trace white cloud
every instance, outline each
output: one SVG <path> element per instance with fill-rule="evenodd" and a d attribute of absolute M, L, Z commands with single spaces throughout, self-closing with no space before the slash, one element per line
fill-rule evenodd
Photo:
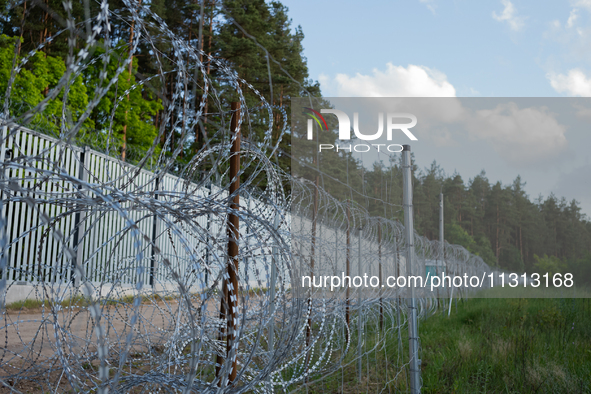
<path fill-rule="evenodd" d="M 434 15 L 435 13 L 435 7 L 436 9 L 435 1 L 433 0 L 419 0 L 420 2 L 421 3 L 425 5 Z"/>
<path fill-rule="evenodd" d="M 587 121 L 591 120 L 591 108 L 588 108 L 579 104 L 574 104 L 573 106 L 577 109 L 576 116 L 580 118 L 584 119 Z"/>
<path fill-rule="evenodd" d="M 502 22 L 506 21 L 509 25 L 512 30 L 517 31 L 521 29 L 524 25 L 524 18 L 517 16 L 517 11 L 514 5 L 508 0 L 501 0 L 502 4 L 504 5 L 504 9 L 500 15 L 493 11 L 492 16 L 496 21 Z"/>
<path fill-rule="evenodd" d="M 323 86 L 328 85 L 329 89 L 335 92 L 334 96 L 349 97 L 456 97 L 456 90 L 452 84 L 447 81 L 446 75 L 438 71 L 424 66 L 410 65 L 408 67 L 398 66 L 388 63 L 385 71 L 374 69 L 371 75 L 363 75 L 359 73 L 353 76 L 338 73 L 333 80 L 323 74 L 319 79 Z"/>
<path fill-rule="evenodd" d="M 591 0 L 579 0 L 571 2 L 574 7 L 578 7 L 585 8 L 591 11 Z"/>
<path fill-rule="evenodd" d="M 582 70 L 578 69 L 573 69 L 568 72 L 568 75 L 552 73 L 547 74 L 547 77 L 550 81 L 551 86 L 559 93 L 565 93 L 570 96 L 574 96 L 591 97 L 591 79 L 586 76 Z"/>
<path fill-rule="evenodd" d="M 578 17 L 578 8 L 577 10 L 576 8 L 571 10 L 569 17 L 566 24 L 567 28 L 572 28 Z"/>
<path fill-rule="evenodd" d="M 519 108 L 514 102 L 503 104 L 491 110 L 482 110 L 476 111 L 468 122 L 467 129 L 472 137 L 486 140 L 501 157 L 511 164 L 518 167 L 525 167 L 548 164 L 550 159 L 559 158 L 568 149 L 568 143 L 565 135 L 566 127 L 558 123 L 553 114 L 545 107 Z"/>

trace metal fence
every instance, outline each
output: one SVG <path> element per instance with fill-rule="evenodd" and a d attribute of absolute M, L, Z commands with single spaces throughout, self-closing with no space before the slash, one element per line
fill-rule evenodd
<path fill-rule="evenodd" d="M 162 113 L 163 119 L 154 146 L 163 141 L 164 151 L 157 159 L 152 172 L 92 150 L 74 146 L 71 138 L 81 132 L 81 124 L 61 123 L 60 138 L 55 139 L 23 128 L 35 115 L 43 116 L 45 101 L 19 112 L 13 110 L 11 91 L 17 75 L 34 51 L 16 60 L 4 100 L 0 162 L 0 308 L 1 314 L 0 385 L 23 392 L 175 392 L 226 393 L 295 391 L 339 373 L 343 382 L 349 364 L 356 363 L 358 372 L 380 381 L 382 391 L 393 385 L 405 390 L 408 358 L 403 355 L 402 334 L 408 312 L 400 288 L 386 288 L 366 294 L 297 286 L 303 275 L 324 276 L 342 273 L 387 276 L 415 272 L 424 277 L 428 260 L 443 261 L 448 272 L 481 272 L 488 268 L 481 259 L 456 246 L 442 244 L 415 236 L 416 259 L 402 259 L 408 249 L 400 222 L 372 216 L 361 207 L 335 200 L 324 190 L 283 172 L 270 160 L 278 151 L 282 138 L 288 134 L 286 112 L 270 105 L 260 93 L 222 62 L 178 38 L 146 4 L 125 0 L 124 12 L 111 12 L 105 0 L 86 24 L 92 34 L 73 40 L 80 33 L 71 14 L 67 16 L 68 45 L 76 55 L 67 59 L 65 75 L 47 94 L 47 100 L 66 94 L 73 75 L 91 67 L 107 66 L 112 56 L 121 62 L 113 77 L 103 73 L 86 111 L 91 112 L 131 63 L 140 41 L 156 53 L 155 42 L 170 44 L 175 90 Z M 90 60 L 85 60 L 109 31 L 112 18 L 134 26 L 136 33 L 123 60 L 118 48 L 103 46 L 106 52 Z M 187 141 L 188 130 L 195 131 L 205 117 L 215 115 L 216 123 L 208 123 L 211 145 L 204 145 L 191 162 L 180 167 L 177 160 Z M 237 151 L 233 151 L 251 114 L 268 117 L 258 141 L 246 141 Z M 415 312 L 424 317 L 438 305 L 432 294 L 419 294 Z M 188 175 L 211 156 L 212 170 L 198 180 Z M 185 101 L 187 86 L 207 93 L 190 105 Z M 220 97 L 228 91 L 236 92 L 240 105 L 230 107 Z M 140 81 L 114 100 L 113 113 L 129 91 L 143 87 Z M 22 299 L 38 300 L 31 313 L 24 304 L 6 305 Z M 261 100 L 255 108 L 248 108 L 244 90 Z M 168 125 L 185 137 L 173 145 Z M 240 152 L 242 160 L 233 174 L 226 171 Z M 266 178 L 266 188 L 257 187 L 258 176 Z M 285 179 L 292 183 L 289 194 L 282 188 Z M 215 68 L 217 81 L 210 80 L 209 67 Z M 98 131 L 112 139 L 112 124 L 109 129 Z M 394 350 L 385 345 L 393 338 L 398 340 Z M 278 112 L 284 117 L 278 126 L 274 120 Z M 313 195 L 323 202 L 316 211 Z M 370 357 L 376 360 L 375 368 L 369 368 Z M 358 391 L 366 391 L 359 380 Z M 238 250 L 229 251 L 238 241 Z"/>

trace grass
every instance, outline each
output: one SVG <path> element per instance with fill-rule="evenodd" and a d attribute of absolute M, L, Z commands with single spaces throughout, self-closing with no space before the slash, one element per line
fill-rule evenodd
<path fill-rule="evenodd" d="M 15 311 L 35 309 L 40 309 L 44 305 L 48 308 L 52 303 L 46 300 L 26 299 L 27 300 L 17 301 L 6 305 L 6 310 L 11 311 Z M 90 305 L 90 300 L 84 296 L 81 295 L 66 299 L 59 303 L 63 307 L 85 307 Z M 117 299 L 101 299 L 99 303 L 106 305 L 133 304 L 136 295 L 128 295 Z M 170 296 L 162 296 L 158 294 L 152 294 L 148 295 L 143 295 L 141 298 L 143 303 L 168 301 L 176 299 L 178 297 Z"/>
<path fill-rule="evenodd" d="M 25 300 L 19 301 L 8 304 L 6 304 L 6 309 L 12 311 L 17 311 L 23 309 L 33 309 L 40 308 L 43 303 L 42 301 L 34 299 L 27 299 Z"/>
<path fill-rule="evenodd" d="M 28 299 L 20 301 L 17 301 L 6 305 L 6 310 L 11 311 L 15 311 L 37 309 L 41 309 L 43 305 L 48 306 L 51 304 L 47 300 Z M 142 303 L 146 303 L 170 301 L 179 299 L 179 295 L 169 295 L 163 296 L 159 294 L 148 294 L 141 296 Z M 62 307 L 80 307 L 89 306 L 89 300 L 85 297 L 81 295 L 75 297 L 69 298 L 59 303 Z M 102 298 L 100 301 L 101 304 L 106 305 L 133 304 L 136 296 L 132 294 L 116 298 L 110 299 Z M 248 295 L 255 296 L 268 291 L 266 288 L 252 288 L 247 291 L 242 292 L 243 295 Z M 217 294 L 218 290 L 214 289 L 214 294 Z M 197 292 L 196 294 L 192 294 L 192 296 L 198 296 Z"/>
<path fill-rule="evenodd" d="M 421 322 L 420 329 L 422 351 L 423 393 L 591 393 L 591 308 L 589 299 L 472 299 L 459 304 L 457 310 L 449 318 L 446 313 L 439 313 Z"/>
<path fill-rule="evenodd" d="M 421 349 L 421 375 L 423 383 L 422 393 L 591 393 L 591 299 L 472 299 L 457 303 L 450 316 L 442 309 L 420 322 L 419 330 Z M 363 361 L 363 380 L 357 380 L 356 362 L 349 363 L 342 370 L 308 386 L 308 393 L 354 393 L 377 392 L 408 392 L 406 371 L 398 366 L 397 356 L 402 355 L 404 362 L 408 362 L 408 332 L 406 326 L 402 331 L 402 345 L 398 343 L 395 333 L 391 332 L 385 342 L 385 352 L 370 353 Z M 366 340 L 369 346 L 376 341 L 376 334 L 368 327 Z M 385 367 L 384 354 L 390 355 Z M 391 379 L 399 372 L 397 380 Z M 346 360 L 353 360 L 348 354 Z"/>

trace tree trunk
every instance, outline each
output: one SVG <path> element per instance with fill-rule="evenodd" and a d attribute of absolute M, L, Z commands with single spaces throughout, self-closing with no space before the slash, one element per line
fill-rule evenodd
<path fill-rule="evenodd" d="M 130 34 L 129 45 L 130 45 L 129 49 L 130 61 L 128 68 L 128 77 L 127 81 L 129 85 L 131 80 L 131 76 L 133 68 L 133 60 L 132 49 L 134 34 L 134 21 L 132 20 L 130 27 Z M 126 160 L 127 138 L 128 114 L 128 110 L 126 110 L 125 115 L 125 123 L 123 127 L 122 138 L 122 146 L 121 159 L 124 163 Z M 129 104 L 129 92 L 126 98 Z M 141 0 L 139 0 L 139 4 L 141 5 Z"/>
<path fill-rule="evenodd" d="M 213 25 L 213 17 L 215 4 L 215 0 L 212 0 L 211 3 L 212 8 L 211 13 L 209 17 L 209 26 L 208 49 L 208 56 L 210 59 L 212 52 L 212 47 Z M 208 116 L 207 117 L 208 109 L 208 104 L 209 102 L 208 97 L 205 97 L 205 101 L 203 123 L 203 139 L 204 143 L 207 136 L 207 132 Z M 211 63 L 208 58 L 206 70 L 207 77 L 209 77 L 211 70 Z M 203 46 L 201 43 L 201 48 L 203 51 Z"/>
<path fill-rule="evenodd" d="M 496 243 L 495 248 L 497 264 L 498 266 L 499 260 L 499 253 L 500 249 L 499 244 L 499 207 L 497 203 L 496 210 L 497 214 L 496 227 Z"/>
<path fill-rule="evenodd" d="M 21 42 L 23 38 L 24 29 L 26 10 L 27 6 L 27 2 L 25 1 L 24 0 L 23 11 L 23 15 L 21 23 L 20 35 L 18 43 L 17 52 L 17 56 L 21 55 L 20 54 L 21 48 L 22 45 Z"/>
<path fill-rule="evenodd" d="M 524 260 L 523 251 L 522 234 L 522 229 L 520 225 L 519 227 L 519 239 L 520 253 L 522 260 L 523 262 Z"/>

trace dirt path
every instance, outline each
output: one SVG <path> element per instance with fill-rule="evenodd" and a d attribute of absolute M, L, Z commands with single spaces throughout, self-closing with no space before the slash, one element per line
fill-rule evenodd
<path fill-rule="evenodd" d="M 22 392 L 42 392 L 41 383 L 49 387 L 64 387 L 65 392 L 71 388 L 63 371 L 64 366 L 72 366 L 74 371 L 82 372 L 94 379 L 98 376 L 97 341 L 94 319 L 89 309 L 76 307 L 52 311 L 48 308 L 36 309 L 7 310 L 1 317 L 0 326 L 0 379 Z M 133 334 L 126 365 L 137 361 L 141 365 L 150 351 L 153 356 L 152 360 L 158 359 L 170 342 L 171 338 L 178 335 L 189 320 L 184 305 L 180 310 L 178 300 L 161 301 L 148 301 L 139 307 L 135 323 L 132 325 L 136 312 L 130 303 L 102 306 L 99 321 L 104 331 L 110 360 L 117 362 L 118 354 L 123 351 L 129 334 Z M 207 304 L 206 311 L 207 315 L 206 336 L 217 339 L 217 324 L 219 324 L 219 299 L 213 298 Z M 249 303 L 257 310 L 261 306 L 259 297 L 252 297 Z M 0 383 L 0 394 L 11 391 Z"/>

